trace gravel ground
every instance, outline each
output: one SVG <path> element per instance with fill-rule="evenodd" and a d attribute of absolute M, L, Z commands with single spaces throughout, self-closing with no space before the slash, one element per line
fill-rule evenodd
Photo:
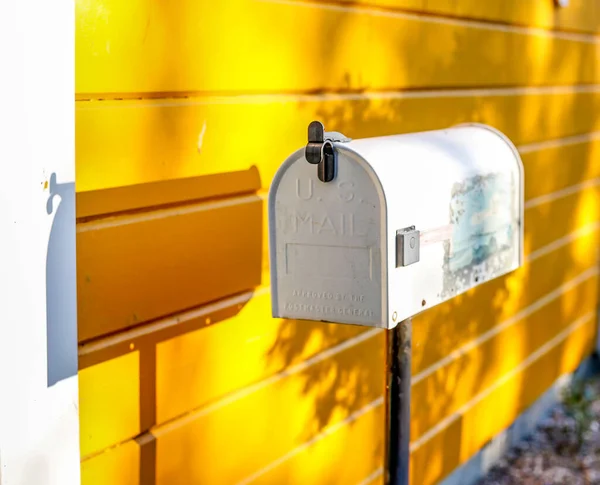
<path fill-rule="evenodd" d="M 572 485 L 583 485 L 600 484 L 600 375 L 573 385 L 563 393 L 563 402 L 555 406 L 547 417 L 533 434 L 514 449 L 480 481 L 478 485 L 553 485 L 557 484 Z"/>

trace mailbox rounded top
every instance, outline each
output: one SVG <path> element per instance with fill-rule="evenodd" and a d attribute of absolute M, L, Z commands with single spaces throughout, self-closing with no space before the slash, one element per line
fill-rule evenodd
<path fill-rule="evenodd" d="M 507 136 L 495 128 L 483 124 L 469 123 L 442 130 L 358 139 L 345 143 L 336 143 L 335 147 L 341 152 L 350 151 L 355 153 L 371 166 L 384 185 L 397 183 L 401 179 L 409 179 L 422 182 L 438 177 L 450 170 L 457 168 L 463 171 L 479 171 L 485 167 L 498 170 L 518 170 L 522 175 L 523 169 L 522 162 L 517 149 Z"/>

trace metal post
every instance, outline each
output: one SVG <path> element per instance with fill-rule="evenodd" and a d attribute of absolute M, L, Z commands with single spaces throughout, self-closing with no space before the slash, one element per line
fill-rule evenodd
<path fill-rule="evenodd" d="M 410 318 L 400 322 L 394 329 L 386 331 L 387 348 L 386 369 L 386 432 L 386 485 L 409 485 L 410 407 L 411 383 L 411 343 L 412 323 Z"/>

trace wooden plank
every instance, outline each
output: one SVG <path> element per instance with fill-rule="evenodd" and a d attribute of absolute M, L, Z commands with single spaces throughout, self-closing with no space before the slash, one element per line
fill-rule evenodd
<path fill-rule="evenodd" d="M 224 322 L 165 340 L 157 344 L 156 407 L 157 423 L 163 423 L 231 393 L 275 374 L 343 341 L 363 333 L 367 328 L 303 321 L 275 319 L 270 318 L 270 294 L 264 294 L 250 301 L 235 317 Z"/>
<path fill-rule="evenodd" d="M 557 8 L 552 1 L 526 0 L 487 0 L 483 2 L 476 0 L 468 0 L 457 2 L 450 0 L 426 0 L 423 7 L 426 11 L 437 14 L 456 16 L 521 25 L 571 31 L 592 32 L 600 32 L 600 13 L 596 3 L 585 0 L 570 0 L 568 8 Z"/>
<path fill-rule="evenodd" d="M 260 284 L 261 262 L 262 201 L 256 195 L 138 214 L 126 215 L 80 224 L 77 228 L 77 265 L 79 340 L 84 341 L 242 291 L 254 288 Z"/>
<path fill-rule="evenodd" d="M 600 31 L 600 10 L 595 2 L 590 2 L 586 0 L 570 0 L 567 8 L 558 8 L 551 2 L 542 2 L 535 0 L 511 0 L 502 4 L 502 18 L 509 22 L 514 23 L 566 30 L 596 32 Z"/>
<path fill-rule="evenodd" d="M 518 145 L 592 132 L 600 129 L 600 118 L 594 115 L 600 110 L 600 86 L 580 88 L 530 88 L 524 89 L 422 92 L 410 93 L 303 96 L 261 96 L 198 98 L 190 99 L 76 102 L 76 137 L 77 191 L 81 192 L 181 178 L 220 174 L 257 168 L 262 187 L 267 188 L 277 168 L 294 151 L 305 144 L 307 126 L 313 119 L 320 119 L 329 130 L 341 131 L 354 138 L 439 129 L 465 122 L 484 122 L 496 127 L 507 134 Z M 202 138 L 200 152 L 197 146 Z"/>
<path fill-rule="evenodd" d="M 383 407 L 380 405 L 366 411 L 359 411 L 359 416 L 348 425 L 344 424 L 331 429 L 308 446 L 303 446 L 278 466 L 271 469 L 251 483 L 322 484 L 332 485 L 337 484 L 358 483 L 361 477 L 367 475 L 371 469 L 381 467 L 383 463 Z M 102 453 L 82 462 L 82 485 L 140 485 L 140 454 L 139 445 L 132 440 L 120 446 Z M 367 482 L 361 482 L 360 485 L 383 485 L 382 477 L 380 473 Z M 149 459 L 148 466 L 153 466 L 153 462 Z M 149 445 L 144 443 L 141 450 Z"/>
<path fill-rule="evenodd" d="M 315 4 L 339 3 L 351 6 L 368 6 L 381 7 L 392 10 L 403 10 L 424 12 L 428 12 L 428 0 L 357 0 L 359 1 L 351 0 L 340 0 L 336 2 L 325 0 L 313 0 Z"/>
<path fill-rule="evenodd" d="M 137 401 L 114 399 L 98 408 L 93 407 L 82 420 L 82 434 L 93 438 L 86 447 L 89 452 L 129 439 L 148 428 L 138 428 L 144 414 L 154 416 L 158 425 L 178 417 L 184 420 L 187 412 L 220 402 L 232 393 L 245 389 L 346 340 L 361 335 L 364 328 L 312 322 L 292 322 L 270 319 L 269 314 L 269 294 L 250 300 L 241 310 L 232 302 L 233 310 L 224 312 L 230 317 L 215 325 L 222 310 L 198 312 L 171 324 L 150 325 L 81 348 L 80 366 L 85 368 L 95 361 L 93 374 L 80 373 L 81 385 L 90 390 L 120 385 L 147 391 Z M 427 311 L 414 320 L 413 375 L 417 374 L 444 357 L 461 345 L 507 320 L 514 314 L 595 265 L 595 249 L 598 244 L 598 235 L 592 233 L 539 258 L 512 275 L 484 285 L 455 301 Z M 143 358 L 139 374 L 130 374 L 117 357 L 130 352 L 132 346 Z M 319 374 L 323 381 L 314 379 L 307 388 L 324 397 L 333 376 Z M 356 363 L 367 368 L 381 357 L 358 350 Z M 96 430 L 97 425 L 112 430 L 114 443 L 102 438 L 104 430 Z M 269 402 L 281 402 L 276 394 L 264 397 L 263 406 L 270 406 Z M 322 364 L 333 372 L 335 359 Z M 135 427 L 120 426 L 121 422 L 133 422 Z M 131 410 L 139 407 L 138 416 L 131 416 Z M 256 408 L 253 412 L 260 413 L 262 408 Z"/>
<path fill-rule="evenodd" d="M 594 302 L 597 286 L 597 279 L 575 290 L 537 314 L 534 319 L 528 319 L 502 333 L 496 338 L 453 364 L 453 375 L 437 375 L 427 381 L 427 389 L 418 385 L 413 389 L 413 423 L 425 419 L 431 423 L 420 422 L 425 431 L 452 414 L 469 401 L 504 377 L 534 351 L 549 341 L 579 318 L 588 314 L 587 339 L 582 342 L 589 352 L 591 342 L 589 338 L 593 333 L 593 321 L 589 322 L 589 315 L 595 308 Z M 320 482 L 318 475 L 312 476 L 313 467 L 329 470 L 329 464 L 320 462 L 319 447 L 327 448 L 326 440 L 332 438 L 326 437 L 309 446 L 301 447 L 288 453 L 272 464 L 256 472 L 246 484 L 277 483 L 330 483 L 326 480 Z M 444 448 L 432 450 L 426 443 L 427 449 L 437 460 L 449 454 L 451 461 L 454 456 L 452 449 L 461 450 L 461 441 L 469 438 L 458 436 L 459 441 L 452 443 L 446 442 Z M 470 419 L 472 428 L 462 428 L 478 435 L 478 429 L 485 423 L 484 428 L 490 425 L 489 415 L 494 415 L 475 408 L 479 420 Z M 413 465 L 418 461 L 417 469 L 412 472 L 419 478 L 428 473 L 427 457 L 418 450 L 413 457 Z M 371 438 L 371 449 L 380 450 L 383 446 L 383 433 Z M 453 408 L 447 405 L 469 386 L 472 386 L 462 400 Z M 577 357 L 581 357 L 581 352 L 577 352 L 575 357 L 569 355 L 567 371 L 578 363 Z M 376 408 L 379 415 L 379 426 L 383 429 L 383 405 Z M 543 380 L 550 383 L 559 376 L 560 372 L 544 376 Z M 511 410 L 504 422 L 508 424 L 519 414 Z M 529 394 L 530 401 L 520 404 L 519 412 L 538 396 Z M 423 434 L 417 427 L 417 433 L 413 430 L 413 442 Z M 504 386 L 503 392 L 514 394 L 512 386 Z M 480 437 L 479 446 L 470 447 L 473 454 L 484 443 Z M 443 413 L 430 412 L 435 407 L 445 408 Z M 334 464 L 338 452 L 333 447 L 329 452 L 333 455 Z M 562 312 L 560 307 L 565 304 L 573 311 Z M 331 477 L 331 483 L 348 483 Z M 491 407 L 493 402 L 485 400 L 482 406 Z M 372 454 L 363 453 L 363 459 L 372 459 Z M 535 389 L 541 393 L 546 389 L 538 385 Z M 306 481 L 296 480 L 297 476 L 306 477 Z M 536 378 L 533 372 L 521 371 Z M 562 314 L 560 319 L 552 318 L 557 314 Z M 500 399 L 506 403 L 506 397 L 501 395 Z M 536 366 L 536 371 L 545 372 Z M 412 483 L 423 483 L 414 479 Z M 547 323 L 551 323 L 552 328 L 548 328 Z M 353 427 L 351 423 L 344 429 Z M 364 441 L 356 441 L 358 446 Z M 498 358 L 490 359 L 498 354 Z M 580 301 L 585 307 L 579 306 Z M 480 354 L 475 358 L 475 352 Z"/>
<path fill-rule="evenodd" d="M 135 441 L 131 440 L 121 445 L 82 461 L 81 466 L 81 485 L 149 485 L 146 483 L 141 483 L 140 478 L 140 449 L 138 445 Z"/>
<path fill-rule="evenodd" d="M 268 224 L 262 222 L 267 218 L 264 201 L 256 195 L 127 215 L 121 215 L 79 224 L 77 235 L 79 340 L 85 341 L 251 289 L 268 283 Z M 525 250 L 530 253 L 578 229 L 600 220 L 600 209 L 596 203 L 599 188 L 592 186 L 549 202 L 537 203 L 525 212 L 526 227 Z M 116 189 L 126 201 L 128 196 L 124 189 Z M 102 196 L 108 200 L 109 191 Z M 547 167 L 539 175 L 546 173 Z"/>
<path fill-rule="evenodd" d="M 139 222 L 113 227 L 111 222 L 105 227 L 101 221 L 79 225 L 78 239 L 79 309 L 79 327 L 80 341 L 103 335 L 241 291 L 260 284 L 268 285 L 268 230 L 266 207 L 263 201 L 249 200 L 236 208 L 216 208 L 216 214 L 209 214 L 205 211 L 183 216 L 174 211 L 172 218 L 152 219 L 166 211 L 161 209 L 148 215 L 147 220 L 141 214 Z M 537 205 L 526 211 L 526 253 L 530 252 L 600 219 L 596 202 L 599 188 L 591 186 L 559 199 Z M 567 171 L 564 177 L 549 176 L 547 162 L 536 151 L 534 163 L 527 163 L 526 193 L 537 193 L 535 189 L 527 188 L 540 182 L 557 188 L 576 179 L 585 166 L 584 177 L 596 175 L 596 163 L 553 163 L 559 172 Z M 191 287 L 189 278 L 199 274 L 223 276 L 218 285 L 206 285 L 205 279 Z M 216 234 L 237 244 L 240 249 L 215 251 L 215 247 L 222 247 Z M 160 289 L 169 287 L 181 289 L 180 299 L 166 299 Z M 186 258 L 190 258 L 206 269 L 195 271 L 193 266 L 187 265 L 185 270 L 178 269 Z M 110 189 L 95 199 L 95 210 L 102 212 L 102 206 L 96 203 L 100 200 L 109 200 Z M 184 240 L 179 235 L 193 225 L 199 228 Z M 212 238 L 206 238 L 201 230 L 208 224 L 213 232 Z M 203 246 L 214 257 L 205 259 L 199 250 Z M 125 188 L 117 190 L 125 201 L 129 198 Z M 116 224 L 130 217 L 126 216 L 108 219 Z M 152 232 L 161 233 L 161 239 L 147 237 Z M 237 275 L 236 278 L 228 278 L 225 268 Z M 234 261 L 232 256 L 244 259 L 244 264 Z M 97 287 L 85 280 L 93 276 Z M 174 193 L 165 181 L 166 193 Z M 262 248 L 255 253 L 250 252 L 250 247 Z M 223 213 L 232 214 L 231 218 L 221 217 Z M 163 254 L 159 261 L 152 254 Z M 180 250 L 172 250 L 171 241 Z M 256 222 L 252 225 L 248 212 Z M 138 277 L 147 274 L 143 282 Z M 257 245 L 256 238 L 261 238 L 262 242 Z"/>
<path fill-rule="evenodd" d="M 490 386 L 504 375 L 512 370 L 530 354 L 564 330 L 570 323 L 595 310 L 597 306 L 598 276 L 595 275 L 568 291 L 537 311 L 525 316 L 499 333 L 488 337 L 479 336 L 481 343 L 467 350 L 457 358 L 417 381 L 413 385 L 412 401 L 413 409 L 427 411 L 413 413 L 411 421 L 411 439 L 416 440 L 439 422 L 456 412 L 480 392 Z"/>
<path fill-rule="evenodd" d="M 258 172 L 255 167 L 251 167 L 247 170 L 165 181 L 161 181 L 122 187 L 111 188 L 77 193 L 76 205 L 77 217 L 80 222 L 92 218 L 130 211 L 146 210 L 171 205 L 182 205 L 187 203 L 254 192 L 260 188 L 260 181 Z"/>
<path fill-rule="evenodd" d="M 593 179 L 588 186 L 575 186 L 568 189 L 543 196 L 539 199 L 530 199 L 525 205 L 532 204 L 525 211 L 525 253 L 528 254 L 545 246 L 579 229 L 600 221 L 600 207 L 598 203 L 600 192 L 600 179 Z M 572 190 L 578 190 L 577 192 L 568 193 Z"/>
<path fill-rule="evenodd" d="M 321 3 L 231 0 L 226 3 L 188 0 L 166 5 L 139 0 L 124 3 L 117 0 L 95 0 L 78 3 L 76 7 L 76 90 L 80 98 L 116 98 L 146 96 L 150 93 L 254 93 L 379 90 L 432 87 L 590 84 L 600 81 L 600 74 L 596 69 L 600 45 L 596 40 L 546 32 L 514 30 L 487 24 Z M 335 34 L 335 51 L 329 44 Z"/>
<path fill-rule="evenodd" d="M 333 426 L 326 430 L 312 442 L 295 449 L 270 466 L 260 469 L 245 480 L 244 484 L 261 485 L 279 484 L 294 485 L 314 484 L 319 485 L 345 485 L 349 484 L 368 485 L 383 484 L 382 476 L 377 476 L 367 482 L 362 480 L 371 470 L 383 467 L 384 435 L 384 408 L 379 400 L 376 406 L 359 411 L 356 419 L 338 426 Z"/>
<path fill-rule="evenodd" d="M 221 394 L 220 393 L 228 391 L 226 384 L 220 391 L 215 391 L 212 387 L 208 386 L 210 390 L 206 395 L 183 392 L 186 396 L 176 398 L 170 401 L 167 394 L 162 391 L 158 393 L 158 399 L 156 411 L 161 423 L 163 418 L 164 419 L 178 415 L 188 410 L 203 404 L 204 400 L 218 398 Z M 169 386 L 168 382 L 180 382 L 174 377 L 180 374 L 183 376 L 192 376 L 195 382 L 200 382 L 201 379 L 208 379 L 204 372 L 192 366 L 187 369 L 175 367 L 165 372 L 161 378 L 162 382 L 166 383 L 164 389 L 169 388 L 169 392 L 176 393 L 178 389 L 185 389 L 185 382 L 180 386 Z M 259 328 L 260 324 L 254 323 L 262 319 L 265 326 L 273 324 L 268 317 L 268 294 L 263 297 L 263 303 L 259 305 L 262 309 L 250 310 L 249 306 L 245 317 L 238 320 L 239 327 L 235 332 L 241 331 L 238 329 L 247 326 Z M 269 375 L 270 372 L 276 372 L 277 366 L 273 367 L 266 366 L 267 368 L 264 374 L 259 373 L 261 372 L 252 373 L 260 368 L 260 363 L 255 366 L 248 366 L 251 370 L 238 381 L 235 381 L 229 390 L 235 390 L 237 386 L 242 387 L 252 382 L 252 379 L 260 379 L 262 375 Z M 501 297 L 507 284 L 516 285 L 522 285 L 514 280 L 502 281 L 502 285 L 498 287 L 494 287 L 494 291 L 474 294 L 475 300 L 479 298 L 485 299 L 490 298 L 492 299 Z M 570 250 L 571 253 L 575 253 L 581 255 L 591 255 L 593 246 L 597 242 L 592 242 L 588 239 L 583 239 L 575 243 L 575 250 Z M 466 334 L 460 329 L 456 329 L 453 323 L 452 315 L 456 315 L 460 316 L 462 312 L 453 313 L 448 317 L 448 308 L 445 309 L 446 314 L 444 317 L 444 325 L 448 325 L 454 328 L 453 336 L 457 337 L 456 344 L 462 337 L 467 338 L 472 334 L 471 329 Z M 104 440 L 100 439 L 95 443 L 105 443 L 92 446 L 90 449 L 96 449 L 97 445 L 101 450 L 112 439 L 114 439 L 114 444 L 136 434 L 125 428 L 119 431 L 120 435 L 119 437 Z M 195 346 L 198 341 L 190 338 L 189 342 L 183 337 L 178 339 L 176 335 L 182 335 L 175 332 L 175 338 L 172 340 L 177 341 L 180 349 L 187 349 L 186 352 L 191 356 L 193 355 Z M 572 260 L 566 251 L 552 259 L 548 262 L 550 268 L 559 266 L 572 264 Z M 311 344 L 307 344 L 306 339 L 295 335 L 287 341 L 290 348 L 297 347 L 305 350 L 311 348 Z M 321 339 L 318 335 L 330 336 L 329 330 L 325 331 L 326 326 L 317 324 L 308 329 L 306 334 L 313 337 L 317 334 L 317 340 Z M 509 311 L 501 314 L 507 316 L 512 311 L 519 307 L 520 304 L 527 304 L 524 302 L 518 303 L 519 298 L 504 300 Z M 218 362 L 225 358 L 224 356 L 237 352 L 234 348 L 230 349 L 224 345 L 222 354 L 220 352 L 215 353 Z M 554 214 L 556 211 L 561 212 L 561 208 L 564 202 L 557 201 L 550 204 L 551 208 L 544 213 L 547 214 Z M 571 200 L 570 205 L 564 207 L 571 207 L 564 213 L 568 214 L 570 210 L 578 204 L 581 194 L 564 199 L 568 201 Z M 576 217 L 566 217 L 565 220 L 569 221 L 569 226 L 571 223 L 575 224 L 572 228 L 580 227 L 586 221 Z M 215 317 L 212 313 L 208 312 L 207 316 L 200 318 L 201 322 L 196 324 L 196 328 L 202 327 L 206 318 L 213 322 L 219 319 Z M 537 234 L 544 235 L 546 231 L 536 231 L 537 223 L 532 226 L 528 222 L 527 228 L 532 227 L 534 236 L 529 240 L 535 242 Z M 415 354 L 415 362 L 420 362 L 421 365 L 425 365 L 431 358 L 421 358 L 419 353 L 416 349 Z M 212 345 L 217 345 L 217 342 L 222 342 L 220 331 L 214 330 L 214 344 L 207 344 L 207 349 Z M 169 352 L 164 354 L 173 356 L 177 355 L 177 349 L 175 345 L 171 347 L 166 343 L 162 348 L 170 348 Z M 557 238 L 566 233 L 570 226 L 565 227 L 563 224 L 554 225 L 564 231 L 555 234 Z M 291 353 L 295 355 L 296 361 L 300 360 L 311 354 L 302 352 L 295 353 Z M 122 419 L 129 422 L 131 418 L 120 417 L 121 409 L 115 409 L 115 419 Z M 251 362 L 253 357 L 257 363 L 266 357 L 257 358 L 254 353 L 250 352 L 247 362 Z M 150 338 L 155 342 L 164 337 L 164 332 L 160 332 Z M 128 385 L 133 385 L 136 389 L 139 384 L 137 378 L 133 378 Z M 475 311 L 472 317 L 483 321 L 490 321 L 481 315 L 478 317 Z M 588 201 L 583 204 L 584 208 L 589 202 L 590 204 L 593 197 L 583 195 L 584 199 Z M 433 359 L 439 356 L 438 352 L 428 346 L 428 349 L 432 350 L 431 354 Z M 542 280 L 547 283 L 551 283 L 556 280 L 551 278 L 542 277 Z M 243 307 L 238 308 L 234 305 L 229 315 L 234 314 Z M 541 240 L 538 244 L 533 244 L 531 248 L 537 249 L 541 243 L 545 243 L 545 240 Z M 540 215 L 540 227 L 545 227 L 546 222 Z M 118 371 L 114 371 L 105 377 L 112 379 L 114 374 L 118 374 Z M 574 271 L 581 267 L 580 262 L 575 262 Z M 127 353 L 130 344 L 127 340 L 124 346 Z M 134 339 L 131 341 L 137 349 L 139 342 Z M 199 342 L 213 342 L 207 336 L 207 340 L 201 339 Z M 92 412 L 89 421 L 97 421 Z M 256 338 L 263 339 L 262 335 L 253 337 L 248 337 L 249 340 Z M 560 275 L 564 273 L 559 272 L 556 281 L 562 281 Z M 198 367 L 203 366 L 205 361 L 198 361 Z M 205 368 L 212 368 L 218 366 L 218 363 L 216 363 Z M 585 210 L 581 210 L 583 216 L 590 213 Z M 275 335 L 276 323 L 273 328 L 273 332 L 269 335 Z M 266 337 L 264 344 L 270 341 L 269 339 L 274 337 Z M 473 306 L 477 311 L 481 310 L 477 306 Z M 189 358 L 184 361 L 189 363 L 192 357 Z M 122 259 L 128 264 L 129 262 L 127 258 Z M 117 426 L 113 426 L 113 430 L 120 428 Z M 433 310 L 424 315 L 426 315 L 436 311 Z M 450 351 L 453 347 L 449 347 L 446 351 Z M 491 321 L 497 323 L 497 318 Z M 337 329 L 344 327 L 339 327 L 331 326 Z M 196 385 L 190 387 L 195 390 Z M 114 406 L 119 406 L 117 401 Z M 203 332 L 197 332 L 199 336 Z M 265 352 L 263 346 L 261 352 Z M 159 367 L 159 373 L 163 368 Z M 572 271 L 567 274 L 574 274 Z M 246 322 L 253 322 L 250 325 Z M 541 174 L 544 169 L 540 169 Z M 472 304 L 467 304 L 467 306 L 472 306 Z M 467 317 L 471 318 L 467 312 Z M 258 351 L 256 355 L 261 354 Z M 198 343 L 199 346 L 204 344 Z M 484 331 L 484 327 L 480 330 Z M 444 352 L 443 348 L 440 352 Z M 463 317 L 466 314 L 462 313 Z M 460 320 L 455 323 L 460 323 Z M 221 328 L 218 325 L 216 328 Z M 594 209 L 592 206 L 592 213 Z M 345 337 L 339 336 L 343 339 Z M 171 359 L 173 362 L 175 359 Z"/>
<path fill-rule="evenodd" d="M 513 273 L 484 284 L 448 302 L 428 310 L 413 319 L 413 374 L 417 374 L 445 357 L 451 352 L 508 319 L 555 289 L 573 279 L 588 269 L 597 265 L 596 249 L 600 238 L 596 230 L 570 243 L 525 265 Z"/>
<path fill-rule="evenodd" d="M 139 379 L 140 372 L 139 365 L 139 354 L 136 350 L 117 358 L 79 371 L 79 398 L 81 403 L 80 410 L 80 454 L 84 457 L 135 436 L 140 432 L 139 410 L 140 406 Z"/>
<path fill-rule="evenodd" d="M 347 418 L 378 398 L 382 394 L 383 334 L 377 336 L 324 362 L 306 369 L 306 373 L 312 376 L 292 374 L 283 379 L 233 401 L 229 400 L 224 403 L 182 418 L 155 430 L 157 441 L 157 483 L 173 483 L 176 479 L 186 483 L 236 483 L 287 457 L 309 440 L 316 439 L 330 427 Z M 524 341 L 520 361 L 529 355 L 555 334 L 545 326 L 533 325 L 524 332 L 528 335 L 535 330 L 543 329 L 543 338 Z M 293 465 L 272 468 L 276 478 L 286 477 L 294 468 Z M 248 483 L 278 483 L 269 473 Z M 428 407 L 415 407 L 412 419 L 421 420 L 420 414 L 430 413 Z M 585 346 L 590 347 L 592 333 L 587 332 Z M 359 388 L 358 399 L 364 399 L 362 406 L 354 406 Z M 434 397 L 440 399 L 445 394 L 441 391 Z M 244 428 L 244 434 L 235 432 Z M 496 380 L 502 376 L 496 373 Z M 560 375 L 555 372 L 553 379 Z M 230 439 L 235 434 L 236 440 Z"/>
<path fill-rule="evenodd" d="M 411 484 L 416 485 L 432 485 L 440 481 L 459 465 L 465 462 L 493 437 L 512 423 L 516 417 L 546 391 L 559 376 L 574 370 L 578 365 L 593 349 L 596 330 L 595 318 L 589 318 L 585 324 L 575 330 L 564 340 L 526 367 L 479 400 L 474 401 L 469 408 L 461 412 L 437 433 L 411 454 Z"/>
<path fill-rule="evenodd" d="M 585 136 L 545 143 L 524 146 L 520 149 L 525 171 L 525 199 L 528 200 L 572 186 L 587 180 L 595 179 L 600 177 L 600 166 L 597 162 L 600 157 L 600 134 L 595 133 Z"/>
<path fill-rule="evenodd" d="M 546 388 L 538 384 L 531 390 L 526 391 L 518 385 L 529 381 L 526 377 L 537 379 L 538 372 L 542 377 L 542 382 L 548 386 L 562 373 L 572 370 L 591 349 L 591 338 L 593 334 L 593 319 L 588 318 L 588 323 L 575 331 L 565 341 L 539 359 L 546 364 L 552 357 L 564 357 L 547 368 L 543 368 L 538 361 L 518 373 L 497 391 L 469 410 L 469 414 L 461 418 L 470 422 L 470 429 L 463 425 L 463 431 L 469 433 L 456 436 L 455 425 L 433 437 L 432 441 L 424 444 L 429 454 L 425 455 L 419 448 L 413 455 L 412 483 L 435 483 L 444 476 L 439 472 L 439 468 L 445 469 L 445 474 L 452 470 L 451 466 L 459 464 L 460 457 L 464 461 L 484 444 L 483 435 L 488 439 L 501 430 L 496 421 L 488 419 L 499 404 L 494 398 L 507 405 L 503 410 L 501 422 L 506 426 L 524 409 L 540 395 Z M 324 439 L 315 446 L 299 449 L 285 455 L 272 465 L 264 468 L 267 472 L 263 474 L 257 473 L 258 477 L 243 483 L 254 484 L 269 483 L 304 483 L 295 480 L 298 472 L 302 477 L 303 470 L 301 464 L 308 468 L 307 478 L 311 476 L 312 467 L 317 466 L 329 470 L 328 462 L 320 463 L 318 459 L 320 455 L 314 448 L 326 447 Z M 493 380 L 485 383 L 481 382 L 476 386 L 479 392 L 501 380 L 508 372 L 493 375 Z M 443 445 L 434 448 L 430 444 L 447 434 L 449 437 Z M 420 407 L 417 402 L 413 407 L 417 414 L 427 414 L 429 406 Z M 382 449 L 382 433 L 371 440 L 376 442 L 371 448 Z M 448 395 L 452 392 L 446 389 L 440 392 L 431 394 L 433 399 Z M 379 422 L 383 427 L 383 406 L 378 406 Z M 321 482 L 317 476 L 305 483 L 330 483 L 326 480 Z M 434 478 L 422 480 L 433 472 L 440 474 Z M 526 333 L 533 336 L 533 330 L 527 327 Z M 574 349 L 576 355 L 570 354 L 564 358 L 566 353 Z M 332 476 L 332 483 L 349 483 L 335 480 Z M 517 403 L 513 398 L 515 394 L 519 396 Z M 335 461 L 336 452 L 334 448 L 332 452 Z M 371 458 L 371 454 L 365 453 L 367 459 Z"/>
<path fill-rule="evenodd" d="M 382 466 L 363 481 L 357 485 L 385 485 L 384 481 L 384 477 L 383 466 Z M 383 436 L 379 439 L 383 440 Z"/>
<path fill-rule="evenodd" d="M 186 483 L 235 483 L 314 437 L 326 427 L 342 421 L 379 397 L 383 391 L 383 333 L 284 378 L 273 381 L 240 399 L 217 404 L 211 409 L 194 413 L 152 431 L 157 439 L 157 484 Z"/>
<path fill-rule="evenodd" d="M 162 326 L 160 330 L 146 327 L 148 333 L 129 337 L 126 331 L 118 342 L 110 341 L 85 345 L 80 348 L 80 382 L 86 405 L 81 417 L 82 455 L 94 453 L 114 444 L 125 441 L 140 433 L 142 414 L 154 416 L 155 422 L 145 424 L 145 431 L 156 422 L 162 423 L 202 406 L 223 398 L 228 394 L 257 382 L 313 356 L 365 331 L 361 327 L 270 319 L 270 294 L 264 294 L 250 300 L 239 308 L 232 300 L 230 309 L 211 311 L 188 316 L 183 314 L 174 328 Z M 107 400 L 97 400 L 94 393 L 101 389 Z M 132 361 L 132 349 L 142 357 Z M 129 370 L 134 363 L 141 369 Z"/>
<path fill-rule="evenodd" d="M 201 204 L 193 207 L 193 212 L 181 214 L 177 208 L 130 216 L 125 215 L 78 225 L 79 337 L 81 342 L 204 304 L 257 286 L 268 285 L 268 226 L 260 221 L 267 218 L 265 204 L 256 197 L 223 201 L 231 206 Z M 599 220 L 600 216 L 597 203 L 598 187 L 591 186 L 563 196 L 558 192 L 551 201 L 540 200 L 525 212 L 525 250 L 528 254 Z M 205 227 L 210 227 L 211 238 L 204 236 Z M 153 232 L 161 236 L 148 238 Z"/>
<path fill-rule="evenodd" d="M 459 2 L 452 0 L 340 0 L 344 3 L 351 5 L 361 5 L 378 7 L 395 10 L 405 10 L 470 19 L 550 29 L 579 32 L 596 33 L 600 31 L 600 10 L 595 2 L 587 0 L 570 0 L 568 8 L 557 8 L 552 1 L 526 0 L 488 0 L 484 2 L 477 0 L 463 0 Z M 313 0 L 319 4 L 325 0 Z"/>
<path fill-rule="evenodd" d="M 412 454 L 413 483 L 433 484 L 478 450 L 483 443 L 509 424 L 561 374 L 572 370 L 592 348 L 595 330 L 594 319 L 588 316 L 587 323 L 570 334 L 566 339 L 519 372 L 483 399 L 476 397 L 475 403 L 426 441 Z M 362 459 L 350 460 L 361 471 L 351 470 L 356 482 L 364 475 L 363 469 L 381 462 L 382 442 L 383 406 L 375 399 L 346 418 L 349 422 L 340 421 L 338 425 L 329 426 L 310 440 L 264 464 L 260 460 L 261 451 L 248 453 L 249 448 L 236 456 L 245 456 L 243 461 L 254 463 L 246 477 L 248 483 L 349 483 L 336 480 L 334 473 L 340 469 L 336 460 L 347 460 L 348 454 L 355 450 Z M 207 431 L 209 436 L 199 436 L 197 421 L 206 420 L 203 415 L 192 419 L 185 419 L 181 426 L 168 426 L 158 433 L 157 459 L 158 483 L 171 483 L 172 477 L 193 479 L 211 476 L 211 483 L 232 483 L 227 480 L 238 479 L 235 473 L 227 473 L 232 467 L 239 471 L 237 460 L 227 460 L 226 456 L 232 456 L 231 447 L 244 446 L 229 436 L 225 439 L 227 453 L 223 452 L 217 457 L 218 450 L 206 451 L 216 446 L 210 434 L 220 435 L 218 423 L 200 428 Z M 168 434 L 180 432 L 181 427 L 194 427 L 195 433 L 177 443 L 165 438 Z M 217 474 L 201 470 L 206 454 L 215 454 L 215 459 L 210 464 L 225 472 Z M 111 468 L 99 467 L 99 455 L 83 463 L 94 463 L 103 477 Z M 265 426 L 260 416 L 266 410 L 261 406 L 268 401 L 259 400 L 259 407 L 251 413 Z M 91 480 L 92 473 L 84 473 L 84 485 L 101 482 Z M 136 455 L 128 458 L 129 469 L 138 471 L 135 465 Z M 294 412 L 294 407 L 278 407 L 278 412 L 287 413 Z M 496 415 L 501 408 L 500 419 L 491 421 L 484 416 Z M 428 408 L 413 406 L 417 413 L 428 413 Z M 211 446 L 195 447 L 197 443 L 206 440 Z M 487 386 L 481 382 L 477 390 L 485 392 Z M 287 430 L 290 425 L 289 421 L 278 430 Z M 534 329 L 528 326 L 526 332 L 533 336 Z M 116 450 L 109 450 L 105 456 L 109 456 Z M 181 467 L 182 476 L 178 474 L 177 467 Z M 164 464 L 173 466 L 165 471 Z M 303 480 L 309 477 L 315 477 L 308 482 Z M 361 443 L 368 447 L 363 452 Z M 344 475 L 345 480 L 352 478 Z M 135 442 L 128 442 L 129 447 Z"/>

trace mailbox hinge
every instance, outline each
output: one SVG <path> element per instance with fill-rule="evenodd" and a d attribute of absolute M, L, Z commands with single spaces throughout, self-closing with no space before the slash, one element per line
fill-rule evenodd
<path fill-rule="evenodd" d="M 333 142 L 347 142 L 351 139 L 338 132 L 325 132 L 323 124 L 318 121 L 314 121 L 309 124 L 308 131 L 308 143 L 305 150 L 305 156 L 307 161 L 312 164 L 318 164 L 318 178 L 323 182 L 329 182 L 335 179 L 337 163 L 337 154 Z"/>

